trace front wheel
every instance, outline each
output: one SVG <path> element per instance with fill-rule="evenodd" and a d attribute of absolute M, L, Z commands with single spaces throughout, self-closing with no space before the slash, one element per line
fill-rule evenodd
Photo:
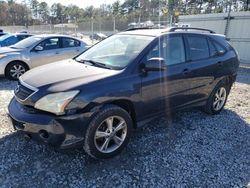
<path fill-rule="evenodd" d="M 110 105 L 105 107 L 95 114 L 94 117 L 90 123 L 86 132 L 85 138 L 84 149 L 90 156 L 100 159 L 109 158 L 119 154 L 128 143 L 131 135 L 132 129 L 132 121 L 130 116 L 126 110 L 114 105 Z"/>
<path fill-rule="evenodd" d="M 222 81 L 218 84 L 217 85 L 211 94 L 206 104 L 203 109 L 204 109 L 205 112 L 212 115 L 219 114 L 223 109 L 226 103 L 228 97 L 229 91 L 228 87 L 226 83 Z"/>

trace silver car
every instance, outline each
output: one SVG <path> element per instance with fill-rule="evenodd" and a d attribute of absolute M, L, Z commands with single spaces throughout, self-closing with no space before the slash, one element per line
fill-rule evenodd
<path fill-rule="evenodd" d="M 17 79 L 28 70 L 32 68 L 61 60 L 73 58 L 87 49 L 87 44 L 80 40 L 72 37 L 61 35 L 39 35 L 37 36 L 33 36 L 23 40 L 13 46 L 0 48 L 0 76 L 6 76 L 7 78 L 16 80 Z"/>

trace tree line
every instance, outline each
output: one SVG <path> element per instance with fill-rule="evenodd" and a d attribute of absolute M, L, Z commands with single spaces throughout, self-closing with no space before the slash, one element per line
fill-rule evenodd
<path fill-rule="evenodd" d="M 250 10 L 250 0 L 167 0 L 134 0 L 116 1 L 112 4 L 103 4 L 98 8 L 91 6 L 89 6 L 83 9 L 75 5 L 64 6 L 60 3 L 54 3 L 51 7 L 45 2 L 39 2 L 36 0 L 23 0 L 19 3 L 14 0 L 0 0 L 0 25 L 4 26 L 7 25 L 27 25 L 25 26 L 40 24 L 46 24 L 75 23 L 80 23 L 92 19 L 108 19 L 112 18 L 132 20 L 139 22 L 142 20 L 150 20 L 159 17 L 177 17 L 180 15 L 185 15 L 207 13 L 219 13 L 226 12 L 230 9 L 233 11 L 246 11 Z"/>

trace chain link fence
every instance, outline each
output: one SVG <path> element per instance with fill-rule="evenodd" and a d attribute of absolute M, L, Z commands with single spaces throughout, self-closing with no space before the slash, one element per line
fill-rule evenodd
<path fill-rule="evenodd" d="M 46 25 L 34 25 L 26 27 L 24 26 L 0 26 L 0 29 L 3 29 L 5 32 L 16 33 L 20 32 L 25 31 L 29 32 L 33 34 L 48 34 L 52 33 L 69 34 L 77 34 L 90 35 L 94 33 L 103 33 L 107 35 L 108 35 L 121 31 L 128 29 L 130 27 L 136 27 L 141 26 L 139 27 L 148 26 L 152 24 L 156 26 L 160 26 L 166 25 L 168 24 L 167 19 L 159 19 L 158 17 L 145 19 L 135 18 L 127 19 L 110 17 L 110 18 L 89 19 L 84 21 L 80 23 L 63 23 L 55 25 L 48 24 Z"/>

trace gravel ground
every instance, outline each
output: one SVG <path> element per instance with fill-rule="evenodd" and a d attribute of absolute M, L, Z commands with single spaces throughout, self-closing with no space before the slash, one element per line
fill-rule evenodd
<path fill-rule="evenodd" d="M 250 69 L 246 67 L 240 70 L 237 82 L 234 86 L 225 109 L 220 115 L 214 116 L 209 116 L 197 110 L 177 113 L 171 120 L 163 118 L 153 121 L 146 127 L 135 131 L 135 133 L 129 145 L 121 155 L 114 158 L 102 161 L 97 161 L 90 158 L 81 150 L 75 150 L 69 153 L 59 153 L 44 145 L 40 145 L 32 141 L 26 141 L 20 133 L 14 132 L 7 120 L 6 114 L 7 106 L 13 94 L 13 88 L 16 82 L 11 82 L 4 79 L 0 79 L 0 158 L 0 187 L 7 187 L 118 187 L 246 187 L 250 180 L 250 94 Z"/>

